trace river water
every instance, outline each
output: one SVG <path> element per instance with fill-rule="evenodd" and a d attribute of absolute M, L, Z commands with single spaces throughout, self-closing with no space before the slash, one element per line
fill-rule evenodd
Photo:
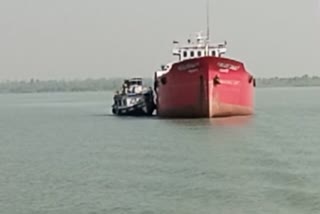
<path fill-rule="evenodd" d="M 257 88 L 256 93 L 256 113 L 251 117 L 220 119 L 185 119 L 175 120 L 152 118 L 121 118 L 111 115 L 112 94 L 108 92 L 21 94 L 5 94 L 0 96 L 0 213 L 5 214 L 69 214 L 73 213 L 100 214 L 136 213 L 147 214 L 197 214 L 220 213 L 254 214 L 287 213 L 294 214 L 309 213 L 320 213 L 320 88 L 281 88 L 265 89 Z"/>

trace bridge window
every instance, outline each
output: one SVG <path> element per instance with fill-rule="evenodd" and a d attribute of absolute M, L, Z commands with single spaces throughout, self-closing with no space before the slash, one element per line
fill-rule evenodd
<path fill-rule="evenodd" d="M 188 53 L 187 55 L 187 51 L 184 51 L 183 53 L 183 57 L 187 57 Z"/>

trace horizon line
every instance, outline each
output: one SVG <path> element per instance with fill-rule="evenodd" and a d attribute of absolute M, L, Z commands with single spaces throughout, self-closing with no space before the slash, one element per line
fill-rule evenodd
<path fill-rule="evenodd" d="M 28 82 L 33 80 L 34 81 L 78 81 L 93 80 L 106 79 L 104 80 L 121 79 L 126 79 L 136 77 L 142 78 L 147 80 L 153 79 L 153 77 L 147 77 L 142 75 L 138 75 L 136 76 L 131 77 L 123 76 L 112 76 L 106 77 L 108 76 L 100 77 L 77 77 L 73 78 L 69 77 L 70 78 L 65 77 L 59 78 L 38 78 L 34 77 L 18 79 L 17 78 L 7 79 L 0 79 L 0 83 L 11 82 Z M 268 76 L 270 77 L 264 76 L 257 76 L 254 78 L 259 79 L 265 79 L 282 78 L 286 79 L 295 78 L 301 78 L 306 76 L 307 77 L 311 78 L 316 77 L 320 78 L 320 75 L 301 74 L 300 76 L 294 75 L 296 76 Z"/>

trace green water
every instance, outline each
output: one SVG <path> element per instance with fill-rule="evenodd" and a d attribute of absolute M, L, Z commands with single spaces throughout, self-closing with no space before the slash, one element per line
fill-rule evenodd
<path fill-rule="evenodd" d="M 231 213 L 244 214 L 269 213 L 288 213 L 292 214 L 311 213 L 320 213 L 320 88 L 284 88 L 280 89 L 256 89 L 256 115 L 249 118 L 174 120 L 151 118 L 119 118 L 111 115 L 112 94 L 106 92 L 86 93 L 30 94 L 12 94 L 0 95 L 0 214 L 72 214 L 86 213 L 107 214 L 130 213 L 153 214 L 186 214 Z"/>

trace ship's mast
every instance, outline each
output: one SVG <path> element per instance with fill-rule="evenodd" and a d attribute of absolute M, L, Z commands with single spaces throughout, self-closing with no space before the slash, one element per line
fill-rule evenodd
<path fill-rule="evenodd" d="M 207 6 L 206 4 L 207 10 L 207 41 L 211 40 L 210 39 L 210 14 L 209 7 L 210 9 L 210 4 L 209 0 L 207 0 Z"/>
<path fill-rule="evenodd" d="M 188 44 L 179 47 L 179 46 L 173 49 L 173 55 L 178 56 L 180 61 L 187 59 L 196 58 L 194 57 L 212 56 L 219 57 L 226 52 L 226 42 L 223 44 L 214 45 L 216 44 L 210 44 L 210 0 L 205 0 L 206 2 L 206 8 L 204 8 L 204 12 L 206 9 L 206 32 L 202 31 L 196 33 L 195 37 L 196 37 L 194 42 L 193 43 L 191 39 L 188 39 Z M 179 44 L 178 40 L 173 42 L 175 44 Z"/>
<path fill-rule="evenodd" d="M 207 24 L 206 22 L 207 26 L 207 36 L 205 44 L 205 49 L 206 51 L 205 52 L 207 56 L 209 54 L 209 50 L 210 34 L 210 13 L 209 8 L 210 6 L 209 2 L 210 4 L 209 0 L 206 0 L 206 4 L 207 2 L 206 7 L 207 11 L 206 13 L 207 21 L 206 19 Z"/>

